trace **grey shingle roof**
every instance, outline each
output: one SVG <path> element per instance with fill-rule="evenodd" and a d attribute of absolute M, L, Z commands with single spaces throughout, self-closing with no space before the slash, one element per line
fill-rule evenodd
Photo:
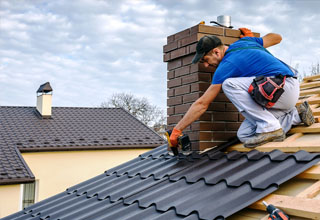
<path fill-rule="evenodd" d="M 213 149 L 201 154 L 194 153 L 188 156 L 182 156 L 178 158 L 168 155 L 165 144 L 128 162 L 107 171 L 103 174 L 72 187 L 66 191 L 48 199 L 35 204 L 11 216 L 5 218 L 2 220 L 67 219 L 88 219 L 92 220 L 99 219 L 121 220 L 150 219 L 223 219 L 242 209 L 278 189 L 279 185 L 307 169 L 320 161 L 320 154 L 301 151 L 291 154 L 287 154 L 277 150 L 267 153 L 260 152 L 255 150 L 245 153 L 236 151 L 225 153 Z"/>
<path fill-rule="evenodd" d="M 52 119 L 42 119 L 39 115 L 34 107 L 10 107 L 0 106 L 0 184 L 34 181 L 33 173 L 29 170 L 21 157 L 20 152 L 66 150 L 95 149 L 143 148 L 159 146 L 165 142 L 161 137 L 131 115 L 124 110 L 119 108 L 88 108 L 66 107 L 52 107 Z"/>

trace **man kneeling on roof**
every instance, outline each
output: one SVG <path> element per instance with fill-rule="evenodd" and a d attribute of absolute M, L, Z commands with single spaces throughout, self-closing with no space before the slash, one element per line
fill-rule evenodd
<path fill-rule="evenodd" d="M 183 130 L 202 115 L 207 109 L 209 105 L 216 97 L 222 88 L 225 94 L 238 110 L 245 118 L 240 127 L 237 133 L 239 140 L 244 143 L 244 146 L 249 148 L 256 147 L 265 143 L 273 141 L 284 141 L 286 133 L 290 130 L 291 126 L 303 123 L 308 126 L 315 122 L 310 106 L 305 102 L 299 106 L 295 107 L 299 97 L 299 83 L 296 76 L 297 71 L 272 55 L 265 48 L 278 44 L 283 38 L 278 34 L 270 33 L 261 38 L 256 38 L 250 30 L 245 28 L 240 28 L 242 34 L 241 39 L 237 41 L 229 46 L 223 45 L 220 39 L 216 36 L 208 35 L 201 38 L 197 44 L 196 49 L 196 54 L 191 63 L 202 62 L 205 67 L 212 66 L 216 68 L 211 85 L 201 97 L 195 101 L 184 116 L 174 128 L 170 137 L 171 146 L 177 146 L 177 139 L 181 135 Z"/>

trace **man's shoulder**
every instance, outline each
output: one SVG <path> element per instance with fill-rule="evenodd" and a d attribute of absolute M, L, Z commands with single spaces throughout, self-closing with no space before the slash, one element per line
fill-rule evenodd
<path fill-rule="evenodd" d="M 262 38 L 250 37 L 246 37 L 242 38 L 238 40 L 229 46 L 232 47 L 230 48 L 235 47 L 246 46 L 253 45 L 257 45 L 257 44 L 261 46 L 263 46 L 263 40 Z"/>

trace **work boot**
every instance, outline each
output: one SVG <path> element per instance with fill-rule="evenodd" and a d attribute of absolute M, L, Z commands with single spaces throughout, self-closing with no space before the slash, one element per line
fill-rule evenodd
<path fill-rule="evenodd" d="M 244 146 L 248 148 L 252 148 L 265 144 L 265 143 L 275 141 L 280 142 L 284 140 L 286 136 L 281 127 L 280 129 L 270 132 L 261 133 L 257 133 L 251 138 L 246 141 L 245 140 Z"/>
<path fill-rule="evenodd" d="M 307 101 L 305 101 L 300 105 L 296 107 L 300 117 L 301 121 L 307 126 L 309 126 L 316 122 L 311 109 L 310 106 Z"/>

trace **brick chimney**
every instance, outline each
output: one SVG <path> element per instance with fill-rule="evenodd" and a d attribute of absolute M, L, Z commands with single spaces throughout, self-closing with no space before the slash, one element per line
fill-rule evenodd
<path fill-rule="evenodd" d="M 200 38 L 206 35 L 215 35 L 219 37 L 225 45 L 229 45 L 238 40 L 240 35 L 240 31 L 222 27 L 200 24 L 195 26 L 174 34 L 167 37 L 167 44 L 163 48 L 164 55 L 163 59 L 167 64 L 167 118 L 168 129 L 172 129 L 187 111 L 193 102 L 203 95 L 207 88 L 210 86 L 215 69 L 212 67 L 205 68 L 202 63 L 192 64 L 191 61 L 195 53 L 196 44 Z M 236 136 L 237 131 L 241 123 L 244 119 L 235 107 L 221 91 L 205 113 L 196 121 L 184 130 L 184 133 L 188 134 L 192 142 L 192 150 L 202 150 L 213 147 L 226 141 L 230 138 Z M 254 33 L 255 37 L 260 37 L 260 34 Z"/>

